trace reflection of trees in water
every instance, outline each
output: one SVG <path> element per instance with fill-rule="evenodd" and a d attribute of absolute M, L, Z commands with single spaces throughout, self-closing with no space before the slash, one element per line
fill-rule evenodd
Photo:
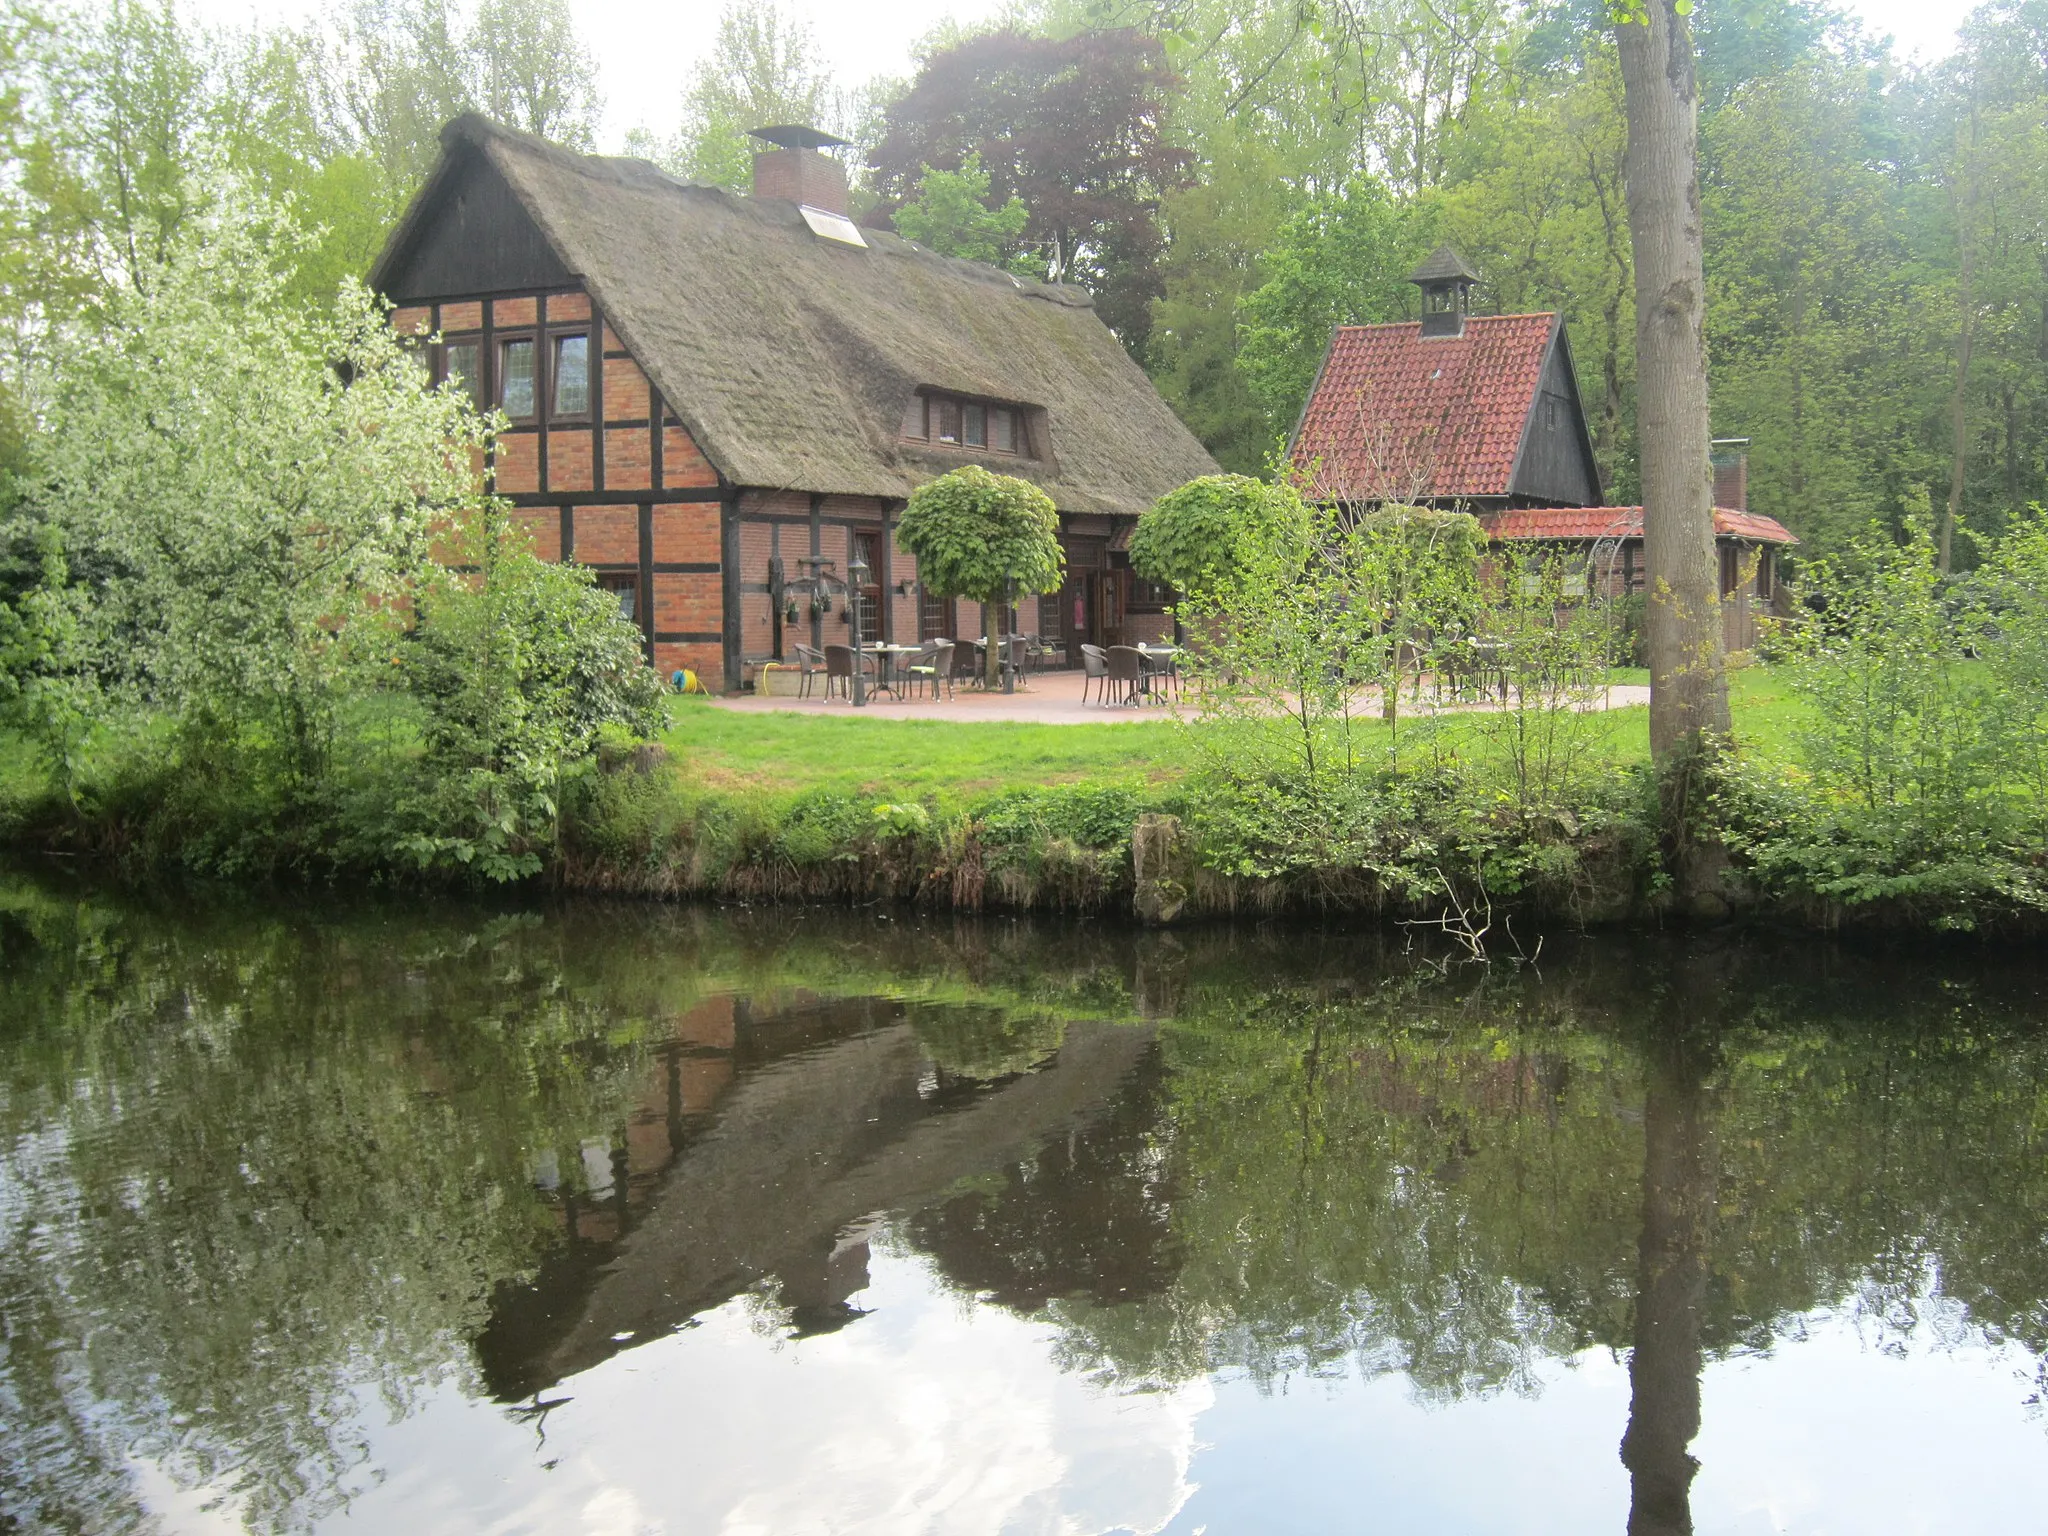
<path fill-rule="evenodd" d="M 1981 1337 L 2048 1347 L 2048 1256 L 2032 1238 L 2048 1225 L 2048 1044 L 2034 1024 L 2032 976 L 2000 977 L 1973 958 L 1950 964 L 1856 956 L 1839 972 L 1804 951 L 1612 942 L 1558 954 L 1541 977 L 1467 972 L 1326 976 L 1290 986 L 1205 975 L 1198 956 L 1173 984 L 1186 1006 L 1164 1037 L 1171 1071 L 1159 1143 L 1168 1146 L 1178 1273 L 1170 1290 L 1128 1308 L 1060 1307 L 1073 1354 L 1119 1380 L 1175 1379 L 1222 1366 L 1270 1383 L 1296 1372 L 1403 1371 L 1425 1397 L 1453 1397 L 1527 1385 L 1538 1361 L 1596 1345 L 1633 1350 L 1646 1304 L 1659 1316 L 1678 1284 L 1694 1352 L 1767 1349 L 1783 1321 L 1822 1307 L 1849 1306 L 1880 1328 L 1908 1329 L 1933 1299 L 1962 1306 Z M 1682 1157 L 1656 1139 L 1674 1111 L 1665 1047 L 1674 1028 L 1693 1041 L 1700 1107 L 1680 1113 Z M 1644 1271 L 1644 1244 L 1695 1257 Z M 1674 1379 L 1691 1375 L 1681 1349 Z"/>
<path fill-rule="evenodd" d="M 1700 1427 L 1701 1334 L 1715 1213 L 1716 1169 L 1707 1078 L 1713 1067 L 1713 1048 L 1687 1018 L 1666 1016 L 1646 1046 L 1642 1212 L 1630 1370 L 1632 1408 L 1620 1451 L 1631 1478 L 1630 1536 L 1684 1536 L 1692 1531 L 1690 1489 L 1698 1464 L 1688 1450 Z"/>
<path fill-rule="evenodd" d="M 188 1479 L 238 1482 L 261 1525 L 308 1514 L 359 1477 L 355 1393 L 366 1385 L 401 1406 L 445 1371 L 468 1372 L 492 1291 L 561 1246 L 532 1182 L 535 1151 L 610 1137 L 636 1100 L 658 1035 L 711 987 L 743 978 L 766 993 L 888 997 L 912 1077 L 889 1088 L 905 1129 L 987 1123 L 1023 1139 L 1054 1062 L 1081 1068 L 1071 1019 L 1142 1014 L 1166 1026 L 1126 1078 L 1113 1051 L 1074 1096 L 1103 1104 L 1028 1151 L 985 1152 L 989 1172 L 897 1224 L 958 1287 L 1056 1320 L 1064 1359 L 1117 1381 L 1176 1379 L 1222 1365 L 1272 1384 L 1295 1372 L 1399 1371 L 1436 1399 L 1528 1386 L 1540 1362 L 1597 1345 L 1636 1352 L 1638 1510 L 1678 1530 L 1700 1358 L 1769 1345 L 1784 1318 L 1843 1301 L 1901 1332 L 1937 1297 L 1988 1337 L 2048 1346 L 2048 1045 L 2034 1025 L 2033 981 L 1984 967 L 1861 958 L 1839 975 L 1808 952 L 1616 943 L 1547 952 L 1543 975 L 1433 970 L 1351 937 L 1036 931 L 1024 924 L 888 924 L 593 907 L 538 918 L 363 912 L 339 919 L 157 917 L 0 890 L 0 1293 L 7 1325 L 0 1367 L 0 1521 L 116 1528 L 131 1443 Z M 779 1273 L 799 1327 L 835 1327 L 856 1319 L 864 1240 L 807 1231 Z M 918 1145 L 850 1110 L 855 1128 L 833 1176 L 851 1209 L 894 1198 Z M 809 1035 L 767 1047 L 759 1029 L 730 1052 L 741 1079 L 776 1052 L 815 1057 Z M 779 1121 L 764 1107 L 734 1165 L 769 1156 Z M 1695 1055 L 1669 1060 L 1675 1018 Z"/>
<path fill-rule="evenodd" d="M 527 1191 L 533 1151 L 602 1122 L 639 1050 L 619 1013 L 566 990 L 528 922 L 310 924 L 255 917 L 209 922 L 110 921 L 105 910 L 15 901 L 0 974 L 0 1131 L 15 1148 L 0 1174 L 0 1305 L 8 1324 L 0 1387 L 10 1446 L 0 1454 L 0 1520 L 63 1529 L 118 1528 L 129 1505 L 125 1457 L 148 1457 L 182 1483 L 232 1488 L 256 1526 L 293 1523 L 334 1502 L 360 1472 L 359 1394 L 379 1395 L 397 1412 L 464 1361 L 489 1279 L 527 1265 L 550 1231 Z"/>

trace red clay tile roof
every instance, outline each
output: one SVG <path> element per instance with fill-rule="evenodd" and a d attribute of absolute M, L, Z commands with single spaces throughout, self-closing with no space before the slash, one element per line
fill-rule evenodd
<path fill-rule="evenodd" d="M 1643 510 L 1640 506 L 1579 508 L 1511 509 L 1481 518 L 1490 539 L 1581 540 L 1621 537 L 1640 538 L 1643 534 Z M 1800 541 L 1780 523 L 1768 516 L 1716 507 L 1713 512 L 1717 536 L 1774 544 L 1794 544 Z"/>
<path fill-rule="evenodd" d="M 1553 313 L 1467 318 L 1462 337 L 1422 339 L 1420 323 L 1339 327 L 1292 447 L 1295 464 L 1316 469 L 1315 492 L 1327 497 L 1490 497 L 1507 495 L 1516 458 L 1555 328 Z"/>

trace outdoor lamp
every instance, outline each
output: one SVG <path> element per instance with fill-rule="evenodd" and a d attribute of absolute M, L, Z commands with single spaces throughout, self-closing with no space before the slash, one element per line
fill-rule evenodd
<path fill-rule="evenodd" d="M 869 580 L 869 567 L 857 551 L 849 565 L 849 578 L 846 604 L 847 614 L 852 631 L 852 647 L 854 654 L 853 674 L 851 680 L 851 704 L 861 708 L 866 702 L 863 655 L 862 628 L 858 608 L 859 596 Z"/>

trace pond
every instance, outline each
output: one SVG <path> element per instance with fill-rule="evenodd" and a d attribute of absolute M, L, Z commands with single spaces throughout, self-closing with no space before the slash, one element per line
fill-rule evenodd
<path fill-rule="evenodd" d="M 589 904 L 515 910 L 449 904 L 146 902 L 43 876 L 0 880 L 0 1530 L 450 1532 L 1941 1532 L 2036 1529 L 2048 1504 L 2048 969 L 1980 950 L 1910 954 L 1753 939 L 1554 939 L 1527 961 L 1463 964 L 1401 936 L 1266 926 L 1150 934 L 1087 926 Z"/>

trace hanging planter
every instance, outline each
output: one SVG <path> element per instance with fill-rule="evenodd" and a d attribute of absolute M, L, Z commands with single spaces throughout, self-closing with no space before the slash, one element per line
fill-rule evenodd
<path fill-rule="evenodd" d="M 796 624 L 799 619 L 799 607 L 796 600 L 792 598 L 785 603 L 784 612 L 784 621 L 788 624 Z"/>

